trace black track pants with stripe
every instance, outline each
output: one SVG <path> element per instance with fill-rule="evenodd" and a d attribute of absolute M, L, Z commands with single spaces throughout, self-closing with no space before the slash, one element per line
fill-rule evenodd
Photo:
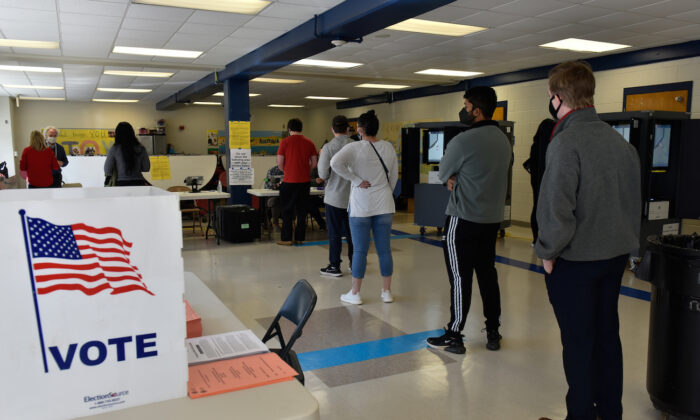
<path fill-rule="evenodd" d="M 495 268 L 495 245 L 500 223 L 486 224 L 475 223 L 453 216 L 447 216 L 445 224 L 443 240 L 443 248 L 447 271 L 451 287 L 451 303 L 450 308 L 451 318 L 446 328 L 454 332 L 461 332 L 464 327 L 471 301 L 473 272 L 475 271 L 482 299 L 487 329 L 497 329 L 500 324 L 499 320 L 501 312 L 500 295 L 497 272 Z"/>

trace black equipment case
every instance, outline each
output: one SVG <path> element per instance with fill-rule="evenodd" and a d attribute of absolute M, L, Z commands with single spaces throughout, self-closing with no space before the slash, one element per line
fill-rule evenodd
<path fill-rule="evenodd" d="M 247 205 L 238 204 L 232 205 L 217 206 L 216 210 L 216 215 L 217 231 L 220 237 L 227 241 L 235 243 L 247 242 L 251 242 L 256 238 L 260 238 L 261 233 L 259 216 L 258 211 Z"/>

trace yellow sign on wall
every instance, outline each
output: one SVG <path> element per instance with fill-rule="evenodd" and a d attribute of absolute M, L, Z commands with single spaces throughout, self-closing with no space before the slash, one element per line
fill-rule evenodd
<path fill-rule="evenodd" d="M 101 155 L 106 155 L 108 151 L 114 143 L 113 130 L 101 129 L 59 129 L 60 132 L 57 141 L 65 150 L 67 155 L 76 154 L 71 152 L 76 148 L 80 155 L 92 154 Z"/>
<path fill-rule="evenodd" d="M 229 121 L 229 149 L 251 149 L 250 136 L 250 121 Z"/>
<path fill-rule="evenodd" d="M 152 180 L 171 180 L 171 173 L 169 163 L 169 156 L 149 156 L 151 167 L 150 172 Z"/>

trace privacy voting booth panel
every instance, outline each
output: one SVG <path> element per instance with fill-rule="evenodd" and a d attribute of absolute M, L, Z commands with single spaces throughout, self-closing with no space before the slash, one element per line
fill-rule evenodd
<path fill-rule="evenodd" d="M 614 128 L 631 144 L 637 149 L 641 168 L 642 207 L 643 211 L 640 239 L 640 253 L 646 248 L 646 238 L 650 235 L 675 234 L 680 233 L 680 219 L 676 218 L 678 201 L 678 184 L 681 177 L 681 142 L 683 127 L 689 120 L 689 114 L 682 112 L 652 111 L 608 113 L 600 114 L 600 118 L 608 123 Z"/>
<path fill-rule="evenodd" d="M 185 396 L 187 379 L 183 266 L 180 252 L 182 244 L 178 196 L 151 187 L 9 190 L 0 192 L 0 236 L 5 244 L 1 257 L 3 290 L 0 294 L 0 334 L 3 344 L 0 348 L 0 419 L 59 419 L 90 415 Z"/>

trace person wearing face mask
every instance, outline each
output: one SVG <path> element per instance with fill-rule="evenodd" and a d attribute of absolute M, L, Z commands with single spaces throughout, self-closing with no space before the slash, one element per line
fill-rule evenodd
<path fill-rule="evenodd" d="M 501 307 L 497 273 L 495 266 L 495 248 L 498 230 L 503 219 L 509 168 L 512 157 L 511 144 L 496 122 L 491 119 L 497 103 L 497 95 L 491 87 L 480 86 L 468 89 L 464 96 L 464 107 L 460 114 L 460 121 L 472 127 L 453 138 L 448 144 L 439 166 L 439 177 L 451 192 L 446 212 L 445 232 L 442 240 L 446 266 L 451 289 L 450 321 L 446 324 L 443 336 L 427 338 L 428 346 L 463 355 L 466 351 L 461 333 L 464 327 L 471 302 L 472 277 L 475 270 L 481 294 L 486 321 L 487 345 L 488 350 L 499 350 L 501 337 L 499 333 Z"/>
<path fill-rule="evenodd" d="M 60 167 L 64 167 L 67 166 L 68 162 L 67 156 L 63 146 L 57 143 L 57 138 L 59 134 L 59 130 L 53 126 L 47 126 L 43 131 L 43 133 L 46 138 L 47 147 L 54 152 Z M 59 188 L 62 186 L 62 172 L 60 168 L 53 171 L 53 182 L 52 187 Z"/>
<path fill-rule="evenodd" d="M 622 352 L 619 334 L 618 301 L 622 278 L 629 253 L 638 248 L 641 218 L 640 165 L 636 149 L 609 125 L 599 119 L 594 106 L 595 79 L 589 64 L 572 60 L 554 67 L 549 74 L 548 91 L 552 116 L 557 120 L 546 154 L 546 167 L 540 188 L 537 213 L 539 233 L 534 252 L 543 260 L 547 292 L 561 331 L 564 370 L 569 387 L 566 397 L 567 419 L 622 419 Z"/>

